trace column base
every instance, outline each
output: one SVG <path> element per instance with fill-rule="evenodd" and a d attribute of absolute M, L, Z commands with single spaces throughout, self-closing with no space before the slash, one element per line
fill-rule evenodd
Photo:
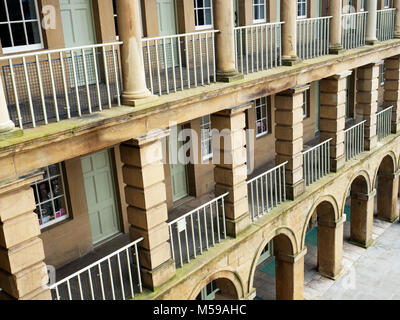
<path fill-rule="evenodd" d="M 396 216 L 392 218 L 387 218 L 379 216 L 379 212 L 376 216 L 377 219 L 383 221 L 391 223 L 397 222 L 395 221 L 399 219 L 399 216 Z"/>
<path fill-rule="evenodd" d="M 374 239 L 372 239 L 366 243 L 365 242 L 361 242 L 356 240 L 350 239 L 349 242 L 350 243 L 356 246 L 366 249 L 369 247 L 375 242 Z"/>
<path fill-rule="evenodd" d="M 153 291 L 158 287 L 165 283 L 169 280 L 174 276 L 176 272 L 175 262 L 172 258 L 156 268 L 152 270 L 147 270 L 149 269 L 142 268 L 142 276 L 143 286 Z"/>
<path fill-rule="evenodd" d="M 295 56 L 291 56 L 287 57 L 288 56 L 283 56 L 282 59 L 282 65 L 285 66 L 292 66 L 297 64 L 301 62 L 301 59 L 299 57 Z"/>
<path fill-rule="evenodd" d="M 242 232 L 250 226 L 252 222 L 251 219 L 249 211 L 240 217 L 234 220 L 233 220 L 226 218 L 226 227 L 227 235 L 231 237 L 235 238 Z"/>
<path fill-rule="evenodd" d="M 22 129 L 13 127 L 13 128 L 7 131 L 1 131 L 1 128 L 0 131 L 0 140 L 5 139 L 14 138 L 23 136 L 23 131 Z"/>
<path fill-rule="evenodd" d="M 318 272 L 321 276 L 332 280 L 336 280 L 342 276 L 344 272 L 344 270 L 342 267 L 341 270 L 335 275 L 331 275 L 318 270 Z"/>
<path fill-rule="evenodd" d="M 14 125 L 13 121 L 9 120 L 3 123 L 0 123 L 0 134 L 4 132 L 6 132 L 14 129 L 15 127 L 15 123 Z"/>
<path fill-rule="evenodd" d="M 303 193 L 305 190 L 304 180 L 302 180 L 300 181 L 294 185 L 286 185 L 286 195 L 288 200 L 293 200 Z"/>
<path fill-rule="evenodd" d="M 334 55 L 340 54 L 346 51 L 346 49 L 341 45 L 334 45 L 329 47 L 329 54 L 336 54 Z"/>
<path fill-rule="evenodd" d="M 244 75 L 242 73 L 238 73 L 235 69 L 235 71 L 225 72 L 221 71 L 217 71 L 216 78 L 216 79 L 218 82 L 222 82 L 229 83 L 244 79 Z"/>
<path fill-rule="evenodd" d="M 331 172 L 337 172 L 344 166 L 345 162 L 345 157 L 344 155 L 336 159 L 330 159 L 331 167 Z"/>
<path fill-rule="evenodd" d="M 377 39 L 375 40 L 366 40 L 366 45 L 375 45 L 381 42 L 377 40 Z"/>
<path fill-rule="evenodd" d="M 128 106 L 132 106 L 136 107 L 144 104 L 152 102 L 159 98 L 160 97 L 151 94 L 150 91 L 148 91 L 142 94 L 136 94 L 124 93 L 123 92 L 121 101 L 122 105 Z"/>
<path fill-rule="evenodd" d="M 395 31 L 394 36 L 395 39 L 400 39 L 400 32 L 399 31 Z"/>

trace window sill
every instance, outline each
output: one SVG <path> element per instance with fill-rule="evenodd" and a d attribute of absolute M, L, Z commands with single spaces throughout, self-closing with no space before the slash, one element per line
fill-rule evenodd
<path fill-rule="evenodd" d="M 258 139 L 268 135 L 269 134 L 271 133 L 267 131 L 267 132 L 262 133 L 260 134 L 256 134 L 256 139 Z"/>
<path fill-rule="evenodd" d="M 25 46 L 6 48 L 2 48 L 2 53 L 5 55 L 10 55 L 15 54 L 26 53 L 30 52 L 44 49 L 44 45 L 42 44 L 39 45 Z"/>
<path fill-rule="evenodd" d="M 212 30 L 214 29 L 214 26 L 212 25 L 208 25 L 204 26 L 195 26 L 195 31 L 199 31 Z"/>
<path fill-rule="evenodd" d="M 66 217 L 58 220 L 53 223 L 46 225 L 42 227 L 41 225 L 40 227 L 41 233 L 43 233 L 51 230 L 60 226 L 73 220 L 72 217 L 68 216 Z"/>

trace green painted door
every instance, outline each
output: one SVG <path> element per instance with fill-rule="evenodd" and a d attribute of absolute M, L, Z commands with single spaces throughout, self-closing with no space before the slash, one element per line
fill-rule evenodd
<path fill-rule="evenodd" d="M 93 241 L 94 244 L 106 239 L 120 232 L 119 225 L 115 193 L 113 172 L 112 170 L 109 151 L 106 150 L 87 156 L 81 158 L 82 167 L 85 189 Z"/>
<path fill-rule="evenodd" d="M 178 141 L 178 137 L 179 133 L 183 128 L 182 126 L 176 126 L 171 128 L 171 132 L 169 138 L 169 155 L 170 165 L 171 179 L 172 189 L 173 201 L 176 201 L 188 196 L 188 191 L 187 170 L 186 165 L 182 163 L 183 162 L 178 160 L 181 158 L 183 159 L 183 155 L 179 156 L 179 153 L 185 152 L 182 147 L 184 143 L 183 141 Z"/>
<path fill-rule="evenodd" d="M 60 8 L 64 35 L 65 45 L 67 47 L 76 47 L 94 44 L 96 43 L 93 14 L 92 5 L 92 0 L 60 0 Z M 83 69 L 83 60 L 82 53 L 80 50 L 75 53 L 76 58 L 75 59 L 78 86 L 81 86 L 85 84 L 85 77 Z M 85 54 L 86 58 L 89 84 L 95 83 L 95 76 L 94 72 L 92 52 L 89 51 Z M 73 78 L 71 60 L 68 60 L 69 69 L 71 74 L 70 80 L 72 88 L 75 86 Z"/>
<path fill-rule="evenodd" d="M 159 27 L 159 36 L 166 36 L 173 35 L 177 34 L 177 26 L 176 5 L 175 0 L 157 0 L 158 21 Z M 172 60 L 171 45 L 169 40 L 168 40 L 165 47 L 166 51 L 168 67 L 172 67 Z M 178 65 L 178 42 L 176 39 L 173 43 L 174 61 L 174 66 Z M 159 52 L 162 53 L 164 49 L 162 45 Z M 164 68 L 164 61 L 162 61 L 162 68 Z"/>

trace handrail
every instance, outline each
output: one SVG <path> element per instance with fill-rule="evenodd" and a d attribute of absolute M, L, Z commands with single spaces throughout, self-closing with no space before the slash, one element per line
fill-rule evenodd
<path fill-rule="evenodd" d="M 199 35 L 203 34 L 216 33 L 221 32 L 218 30 L 214 30 L 214 29 L 212 30 L 208 30 L 196 32 L 187 33 L 171 35 L 154 37 L 148 38 L 142 38 L 142 42 L 157 40 L 176 38 L 178 38 L 186 36 Z"/>
<path fill-rule="evenodd" d="M 268 174 L 272 172 L 281 167 L 286 166 L 284 165 L 288 164 L 288 161 L 286 161 L 282 163 L 281 164 L 274 167 L 275 168 L 270 169 L 267 171 L 266 171 L 255 177 L 250 180 L 247 181 L 247 184 L 249 184 L 254 181 L 262 177 L 263 176 Z"/>
<path fill-rule="evenodd" d="M 234 27 L 234 31 L 239 30 L 250 28 L 248 29 L 254 28 L 265 27 L 277 25 L 282 25 L 286 23 L 284 22 L 272 22 L 270 23 L 263 23 L 250 25 L 244 26 Z"/>
<path fill-rule="evenodd" d="M 355 128 L 356 127 L 361 125 L 365 123 L 367 121 L 365 120 L 362 121 L 354 125 L 349 128 L 344 130 L 344 134 L 345 133 Z"/>
<path fill-rule="evenodd" d="M 333 16 L 324 16 L 322 17 L 315 17 L 311 18 L 297 19 L 296 22 L 307 21 L 320 20 L 333 18 Z"/>
<path fill-rule="evenodd" d="M 315 146 L 312 147 L 308 149 L 303 151 L 303 154 L 305 154 L 323 145 L 324 144 L 325 144 L 331 141 L 333 139 L 331 138 L 328 139 L 320 143 Z"/>

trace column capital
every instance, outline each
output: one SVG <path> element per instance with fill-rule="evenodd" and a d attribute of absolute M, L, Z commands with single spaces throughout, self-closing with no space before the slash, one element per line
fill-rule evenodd
<path fill-rule="evenodd" d="M 298 94 L 300 94 L 306 91 L 310 88 L 310 84 L 305 84 L 307 85 L 303 85 L 297 86 L 293 88 L 288 89 L 282 92 L 278 93 L 278 95 L 288 96 L 292 96 Z"/>
<path fill-rule="evenodd" d="M 275 256 L 277 260 L 294 264 L 295 263 L 304 257 L 307 253 L 307 247 L 306 247 L 294 255 L 292 255 L 282 252 L 278 252 Z"/>
<path fill-rule="evenodd" d="M 229 116 L 243 112 L 253 107 L 254 106 L 254 102 L 250 102 L 252 103 L 248 103 L 223 110 L 216 113 L 214 114 L 216 115 L 225 116 Z"/>
<path fill-rule="evenodd" d="M 329 79 L 338 80 L 346 78 L 352 74 L 354 72 L 351 70 L 345 70 L 347 71 L 343 71 L 328 78 Z"/>
<path fill-rule="evenodd" d="M 376 193 L 376 189 L 374 189 L 369 193 L 363 193 L 359 192 L 357 193 L 351 193 L 351 197 L 354 199 L 366 201 L 368 201 L 373 198 L 375 197 Z"/>
<path fill-rule="evenodd" d="M 39 180 L 43 177 L 43 173 L 39 170 L 38 170 L 17 178 L 16 179 L 14 178 L 0 181 L 0 194 L 8 193 L 9 192 L 29 186 L 33 183 Z"/>
<path fill-rule="evenodd" d="M 159 130 L 151 131 L 146 134 L 139 137 L 134 138 L 131 140 L 131 144 L 135 146 L 142 146 L 147 144 L 152 143 L 170 135 L 170 129 L 167 129 L 163 130 Z"/>
<path fill-rule="evenodd" d="M 336 228 L 342 226 L 346 220 L 346 215 L 342 215 L 342 217 L 341 217 L 335 221 L 329 220 L 318 219 L 318 226 L 322 226 L 330 228 Z"/>

